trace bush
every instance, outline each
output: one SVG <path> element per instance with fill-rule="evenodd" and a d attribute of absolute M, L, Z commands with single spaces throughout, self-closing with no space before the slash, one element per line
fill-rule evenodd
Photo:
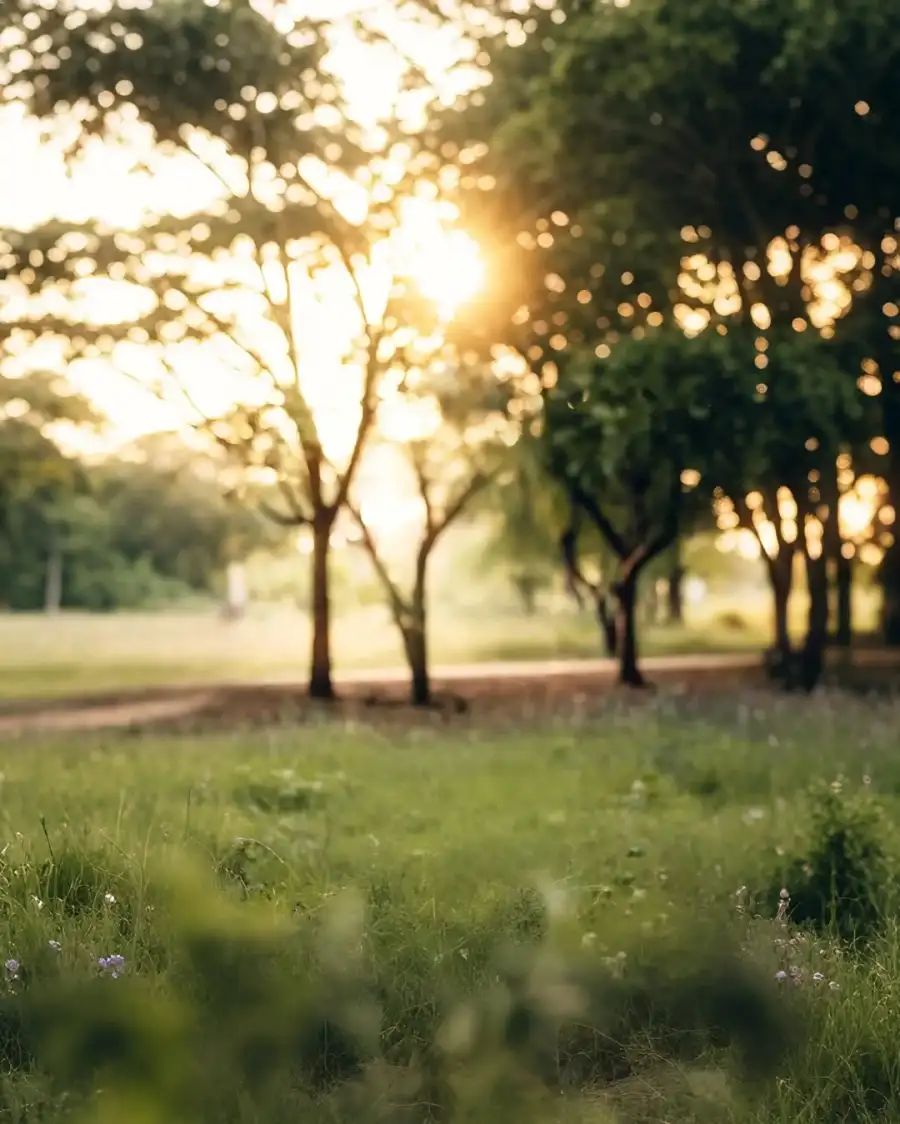
<path fill-rule="evenodd" d="M 846 794 L 839 779 L 830 785 L 818 785 L 811 792 L 810 829 L 805 853 L 795 857 L 779 875 L 778 881 L 789 893 L 789 916 L 794 923 L 833 933 L 847 941 L 868 940 L 879 930 L 883 922 L 891 880 L 888 858 L 882 842 L 885 835 L 885 824 L 878 808 L 868 797 Z M 779 890 L 773 888 L 770 893 L 777 898 Z"/>

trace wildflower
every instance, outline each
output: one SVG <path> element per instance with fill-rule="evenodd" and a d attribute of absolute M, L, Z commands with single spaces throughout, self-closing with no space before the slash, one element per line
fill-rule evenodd
<path fill-rule="evenodd" d="M 60 942 L 56 940 L 48 940 L 48 946 L 52 951 L 56 952 L 60 952 L 62 947 Z"/>
<path fill-rule="evenodd" d="M 823 981 L 825 977 L 824 977 L 823 973 L 819 972 L 815 972 L 812 977 L 814 981 L 818 982 Z"/>
<path fill-rule="evenodd" d="M 104 896 L 104 900 L 107 905 L 116 905 L 116 899 L 114 895 L 110 892 L 106 892 Z"/>
<path fill-rule="evenodd" d="M 836 981 L 830 981 L 829 986 L 830 990 L 838 990 L 840 986 Z"/>
<path fill-rule="evenodd" d="M 779 895 L 779 903 L 776 915 L 776 921 L 785 924 L 787 920 L 787 912 L 789 907 L 790 899 L 789 893 L 786 888 L 782 888 Z"/>
<path fill-rule="evenodd" d="M 5 967 L 7 974 L 10 979 L 18 979 L 20 970 L 20 962 L 12 957 L 5 962 Z"/>
<path fill-rule="evenodd" d="M 44 905 L 43 901 L 37 896 L 33 894 L 32 899 L 33 903 L 37 911 L 41 911 Z"/>
<path fill-rule="evenodd" d="M 100 957 L 97 962 L 101 971 L 109 973 L 110 978 L 115 979 L 119 978 L 125 967 L 125 958 L 118 954 L 114 954 L 107 957 Z"/>
<path fill-rule="evenodd" d="M 781 982 L 787 981 L 788 976 L 786 971 L 780 970 L 776 972 L 774 977 L 776 981 Z"/>

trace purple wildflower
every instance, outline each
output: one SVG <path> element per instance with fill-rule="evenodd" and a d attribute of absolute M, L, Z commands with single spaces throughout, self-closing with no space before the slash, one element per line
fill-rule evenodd
<path fill-rule="evenodd" d="M 114 954 L 107 957 L 100 957 L 97 962 L 102 972 L 108 972 L 111 978 L 116 979 L 120 977 L 125 967 L 125 958 L 118 954 Z"/>
<path fill-rule="evenodd" d="M 8 976 L 12 979 L 18 979 L 20 968 L 20 962 L 12 957 L 5 962 L 5 968 Z"/>

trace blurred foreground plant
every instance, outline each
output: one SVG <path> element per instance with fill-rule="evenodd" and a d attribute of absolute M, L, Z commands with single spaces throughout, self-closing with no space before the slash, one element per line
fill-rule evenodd
<path fill-rule="evenodd" d="M 239 902 L 182 870 L 169 873 L 156 910 L 172 940 L 168 971 L 150 979 L 110 956 L 92 978 L 79 979 L 50 963 L 10 985 L 0 1016 L 7 1064 L 47 1074 L 70 1103 L 79 1103 L 90 1120 L 176 1121 L 386 1121 L 542 1122 L 559 1120 L 561 1093 L 595 1092 L 600 1113 L 607 1094 L 661 1065 L 672 1074 L 714 1063 L 731 1096 L 753 1092 L 784 1058 L 790 1041 L 788 1013 L 773 982 L 757 975 L 716 935 L 693 922 L 686 934 L 647 938 L 612 961 L 584 949 L 571 922 L 550 902 L 543 939 L 498 955 L 475 989 L 453 996 L 432 1040 L 417 1048 L 407 1062 L 390 1064 L 381 1052 L 386 1028 L 373 981 L 376 975 L 362 901 L 348 894 L 331 897 L 318 920 L 289 923 L 261 903 Z M 439 993 L 438 981 L 419 980 L 418 986 Z M 632 1119 L 627 1105 L 617 1105 L 618 1119 Z"/>

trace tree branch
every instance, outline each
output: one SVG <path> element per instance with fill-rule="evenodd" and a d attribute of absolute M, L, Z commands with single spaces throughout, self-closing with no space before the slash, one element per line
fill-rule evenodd
<path fill-rule="evenodd" d="M 258 502 L 259 509 L 265 517 L 280 526 L 285 527 L 299 527 L 307 524 L 308 520 L 291 515 L 283 513 L 270 505 L 267 501 L 260 499 Z"/>
<path fill-rule="evenodd" d="M 577 512 L 573 510 L 572 522 L 560 538 L 560 547 L 563 559 L 567 587 L 581 610 L 584 606 L 582 590 L 587 590 L 596 601 L 601 592 L 601 587 L 597 584 L 590 582 L 584 574 L 578 563 L 577 551 L 578 521 Z"/>
<path fill-rule="evenodd" d="M 623 537 L 619 534 L 593 497 L 578 482 L 566 476 L 563 480 L 564 486 L 569 493 L 570 500 L 579 507 L 588 515 L 620 560 L 624 560 L 630 553 Z"/>
<path fill-rule="evenodd" d="M 366 441 L 373 425 L 377 414 L 377 403 L 374 399 L 375 391 L 382 368 L 375 349 L 370 346 L 361 403 L 361 415 L 351 454 L 344 472 L 338 474 L 338 490 L 332 505 L 336 511 L 347 502 L 349 492 L 357 471 Z"/>
<path fill-rule="evenodd" d="M 476 495 L 489 485 L 494 478 L 494 474 L 481 472 L 477 472 L 463 488 L 457 496 L 447 507 L 444 512 L 442 520 L 436 532 L 441 532 L 457 518 Z"/>
<path fill-rule="evenodd" d="M 363 543 L 369 555 L 377 575 L 388 597 L 393 617 L 401 632 L 405 632 L 405 621 L 411 610 L 400 593 L 399 588 L 392 578 L 382 558 L 375 540 L 359 509 L 351 502 L 347 501 L 347 508 L 361 532 Z"/>

